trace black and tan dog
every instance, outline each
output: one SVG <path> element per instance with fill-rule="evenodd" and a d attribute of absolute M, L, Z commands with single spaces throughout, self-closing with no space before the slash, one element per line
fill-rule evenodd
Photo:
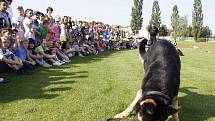
<path fill-rule="evenodd" d="M 176 49 L 173 44 L 166 40 L 161 40 L 157 41 L 149 48 L 146 53 L 145 46 L 147 43 L 147 41 L 145 38 L 140 44 L 139 50 L 141 58 L 144 60 L 144 72 L 145 70 L 144 78 L 142 82 L 141 88 L 138 92 L 134 100 L 128 108 L 124 111 L 114 116 L 114 119 L 119 119 L 126 118 L 132 111 L 136 110 L 138 114 L 138 121 L 165 121 L 169 115 L 172 115 L 174 121 L 179 121 L 178 112 L 178 100 L 177 95 L 178 95 L 180 80 L 180 59 Z"/>

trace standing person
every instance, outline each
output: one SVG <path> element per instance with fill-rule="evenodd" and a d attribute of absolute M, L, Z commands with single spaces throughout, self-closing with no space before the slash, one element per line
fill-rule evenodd
<path fill-rule="evenodd" d="M 158 32 L 159 32 L 157 27 L 153 24 L 151 25 L 149 25 L 147 29 L 149 33 L 150 36 L 149 43 L 150 46 L 156 41 L 158 40 L 156 39 Z"/>
<path fill-rule="evenodd" d="M 8 28 L 12 28 L 11 20 L 9 16 L 9 13 L 5 10 L 7 10 L 7 2 L 4 0 L 0 0 L 0 29 Z"/>
<path fill-rule="evenodd" d="M 54 41 L 58 42 L 59 41 L 60 41 L 61 28 L 60 23 L 61 19 L 60 16 L 56 16 L 54 25 L 53 30 L 54 34 L 55 32 L 54 37 Z"/>
<path fill-rule="evenodd" d="M 39 30 L 40 25 L 39 21 L 41 14 L 42 13 L 38 11 L 34 11 L 33 16 L 33 22 L 37 27 Z"/>
<path fill-rule="evenodd" d="M 32 42 L 33 40 L 36 47 L 37 47 L 41 44 L 41 40 L 37 39 L 36 38 L 37 30 L 37 26 L 34 24 L 30 24 L 29 27 L 30 27 L 30 31 L 25 34 L 25 37 L 27 40 L 32 39 Z"/>
<path fill-rule="evenodd" d="M 51 18 L 54 18 L 52 17 L 53 9 L 52 7 L 48 7 L 46 10 L 47 14 L 46 13 L 46 18 L 47 20 Z"/>
<path fill-rule="evenodd" d="M 68 37 L 69 39 L 67 28 L 68 18 L 69 17 L 65 16 L 62 18 L 61 25 L 61 30 L 60 39 L 62 42 L 67 41 Z"/>
<path fill-rule="evenodd" d="M 40 15 L 39 21 L 38 19 L 40 25 L 42 25 L 44 20 L 45 20 L 45 16 L 42 12 Z"/>
<path fill-rule="evenodd" d="M 13 12 L 13 11 L 11 7 L 9 6 L 11 5 L 13 1 L 11 0 L 6 0 L 8 7 L 7 5 L 7 10 L 6 10 L 9 14 L 9 16 L 12 24 Z"/>
<path fill-rule="evenodd" d="M 26 9 L 25 13 L 25 17 L 23 23 L 23 24 L 25 31 L 25 37 L 27 32 L 28 33 L 30 30 L 30 26 L 33 22 L 32 18 L 33 14 L 33 10 L 31 9 Z"/>
<path fill-rule="evenodd" d="M 24 8 L 22 6 L 18 6 L 17 8 L 18 14 L 19 14 L 17 18 L 17 22 L 23 22 L 25 17 L 23 16 L 25 16 L 24 13 Z"/>
<path fill-rule="evenodd" d="M 17 10 L 19 15 L 17 19 L 17 28 L 18 32 L 17 35 L 21 38 L 25 37 L 24 36 L 25 30 L 23 25 L 24 17 L 24 10 L 22 6 L 18 6 Z"/>
<path fill-rule="evenodd" d="M 59 17 L 58 20 L 57 18 L 55 23 L 55 20 L 56 19 L 51 18 L 53 19 L 50 19 L 50 22 L 48 26 L 49 34 L 49 38 L 48 39 L 52 41 L 54 45 L 56 42 L 60 42 L 60 26 L 58 22 L 60 21 Z"/>

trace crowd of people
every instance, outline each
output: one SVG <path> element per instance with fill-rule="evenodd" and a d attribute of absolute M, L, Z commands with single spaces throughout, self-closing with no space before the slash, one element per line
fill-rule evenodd
<path fill-rule="evenodd" d="M 74 56 L 78 56 L 83 57 L 90 55 L 95 55 L 106 50 L 119 50 L 122 48 L 136 48 L 137 44 L 132 40 L 126 41 L 122 41 L 120 30 L 120 26 L 113 26 L 99 22 L 90 22 L 78 20 L 74 20 L 68 16 L 53 16 L 53 11 L 54 11 L 52 7 L 48 7 L 45 14 L 39 11 L 35 11 L 31 9 L 24 9 L 21 5 L 15 8 L 19 14 L 17 20 L 12 22 L 13 12 L 11 6 L 12 0 L 0 0 L 0 73 L 9 71 L 24 75 L 31 75 L 36 65 L 37 66 L 41 66 L 46 68 L 54 66 L 60 66 L 71 61 Z M 0 82 L 7 82 L 6 78 L 0 78 Z"/>

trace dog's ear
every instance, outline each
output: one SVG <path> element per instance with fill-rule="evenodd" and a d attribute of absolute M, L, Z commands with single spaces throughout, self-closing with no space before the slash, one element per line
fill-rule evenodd
<path fill-rule="evenodd" d="M 152 115 L 156 112 L 155 111 L 157 105 L 156 102 L 152 99 L 147 99 L 143 100 L 141 103 L 140 101 L 140 105 L 144 108 L 146 113 L 150 115 Z"/>
<path fill-rule="evenodd" d="M 170 106 L 168 106 L 167 109 L 167 113 L 168 117 L 170 115 L 172 115 L 178 112 L 178 110 Z"/>
<path fill-rule="evenodd" d="M 141 59 L 144 60 L 146 59 L 146 52 L 145 47 L 147 43 L 147 39 L 144 38 L 140 43 L 139 47 L 139 51 Z"/>

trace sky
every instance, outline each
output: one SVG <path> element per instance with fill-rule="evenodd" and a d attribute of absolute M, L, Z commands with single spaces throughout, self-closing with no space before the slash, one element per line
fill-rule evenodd
<path fill-rule="evenodd" d="M 31 8 L 38 11 L 45 12 L 47 7 L 52 6 L 54 10 L 53 15 L 66 15 L 70 16 L 74 19 L 80 20 L 95 21 L 101 21 L 108 24 L 119 25 L 123 25 L 125 26 L 130 24 L 131 16 L 131 9 L 133 5 L 133 0 L 13 0 L 12 6 L 14 15 L 14 21 L 16 18 L 16 9 L 18 5 L 22 5 L 25 9 L 27 8 Z M 162 24 L 167 25 L 168 28 L 171 28 L 171 19 L 172 9 L 174 5 L 177 5 L 179 10 L 179 14 L 182 16 L 187 16 L 190 25 L 192 21 L 193 0 L 158 0 L 161 11 Z M 214 35 L 215 33 L 215 0 L 202 0 L 203 11 L 204 17 L 204 21 L 203 26 L 209 26 Z M 143 0 L 143 24 L 148 25 L 151 15 L 153 0 Z"/>

